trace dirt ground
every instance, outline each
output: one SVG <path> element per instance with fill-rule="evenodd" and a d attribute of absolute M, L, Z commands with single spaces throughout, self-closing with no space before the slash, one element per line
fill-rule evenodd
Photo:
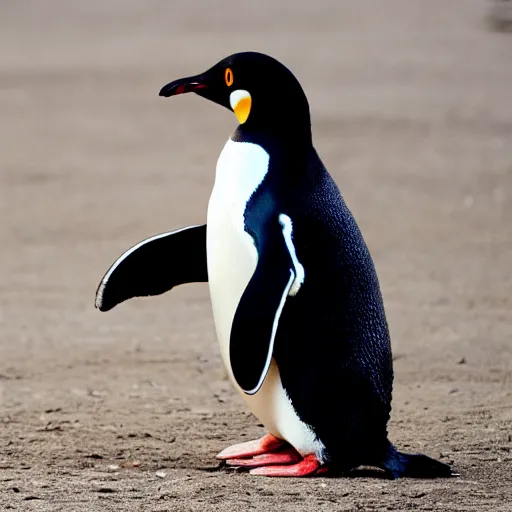
<path fill-rule="evenodd" d="M 511 511 L 512 505 L 512 35 L 489 32 L 485 22 L 485 0 L 425 0 L 277 2 L 184 2 L 119 0 L 79 2 L 3 0 L 0 15 L 0 510 L 55 511 L 195 511 L 226 510 L 339 511 L 374 510 Z M 269 52 L 284 62 L 296 73 L 310 98 L 315 145 L 352 209 L 373 254 L 381 282 L 392 335 L 396 371 L 390 437 L 403 451 L 420 451 L 452 463 L 461 476 L 450 480 L 384 480 L 359 471 L 353 478 L 267 479 L 218 470 L 214 455 L 229 444 L 261 435 L 263 431 L 226 379 L 215 338 L 207 285 L 189 285 L 157 298 L 132 300 L 103 315 L 93 308 L 96 285 L 111 262 L 125 249 L 149 235 L 204 221 L 217 156 L 236 122 L 229 112 L 192 95 L 165 100 L 157 96 L 160 87 L 172 79 L 203 70 L 227 54 L 247 49 Z"/>

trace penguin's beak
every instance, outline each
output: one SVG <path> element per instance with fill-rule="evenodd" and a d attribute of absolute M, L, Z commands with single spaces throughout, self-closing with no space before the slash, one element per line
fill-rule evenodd
<path fill-rule="evenodd" d="M 207 85 L 203 82 L 202 77 L 199 75 L 197 76 L 179 79 L 169 83 L 163 87 L 160 91 L 159 96 L 169 97 L 190 92 L 196 92 L 202 90 L 207 89 Z"/>
<path fill-rule="evenodd" d="M 164 86 L 160 91 L 159 95 L 165 97 L 169 97 L 190 92 L 193 92 L 198 95 L 220 105 L 230 109 L 229 96 L 224 87 L 220 87 L 216 86 L 217 81 L 210 70 L 202 74 L 176 80 Z"/>

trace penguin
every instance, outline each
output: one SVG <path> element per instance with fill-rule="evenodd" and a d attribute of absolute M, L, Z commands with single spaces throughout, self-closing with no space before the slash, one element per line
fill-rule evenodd
<path fill-rule="evenodd" d="M 222 357 L 230 378 L 252 412 L 268 430 L 261 439 L 232 445 L 216 456 L 230 466 L 247 468 L 252 475 L 292 477 L 326 474 L 342 475 L 361 465 L 379 468 L 390 478 L 407 477 L 431 478 L 452 476 L 451 467 L 425 455 L 400 453 L 388 439 L 387 426 L 391 410 L 393 373 L 390 337 L 379 283 L 373 261 L 356 222 L 337 187 L 313 146 L 309 104 L 301 85 L 289 69 L 270 56 L 254 52 L 232 54 L 201 74 L 172 81 L 161 89 L 160 96 L 169 97 L 191 92 L 233 111 L 239 123 L 219 156 L 213 190 L 209 201 L 206 224 L 188 227 L 146 239 L 119 256 L 98 285 L 95 306 L 105 312 L 129 298 L 158 295 L 187 282 L 208 282 L 216 331 Z"/>

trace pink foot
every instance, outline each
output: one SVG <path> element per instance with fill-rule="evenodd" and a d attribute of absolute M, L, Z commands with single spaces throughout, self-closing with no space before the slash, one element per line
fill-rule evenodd
<path fill-rule="evenodd" d="M 275 465 L 284 465 L 296 463 L 302 460 L 301 455 L 293 448 L 290 446 L 282 449 L 276 452 L 266 453 L 247 458 L 239 458 L 229 459 L 226 461 L 228 465 L 239 467 L 255 467 Z"/>
<path fill-rule="evenodd" d="M 267 434 L 260 439 L 237 444 L 236 444 L 225 449 L 215 457 L 222 460 L 235 459 L 246 457 L 250 457 L 263 454 L 274 451 L 283 446 L 286 442 L 270 434 Z"/>
<path fill-rule="evenodd" d="M 260 467 L 250 470 L 250 474 L 259 476 L 280 477 L 300 477 L 309 476 L 315 474 L 325 474 L 328 469 L 321 466 L 315 455 L 308 455 L 297 463 L 291 465 L 275 466 Z"/>

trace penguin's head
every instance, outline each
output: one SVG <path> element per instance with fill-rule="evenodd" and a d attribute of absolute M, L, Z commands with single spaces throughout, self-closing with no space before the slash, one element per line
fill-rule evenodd
<path fill-rule="evenodd" d="M 283 126 L 292 129 L 301 126 L 310 131 L 310 118 L 308 101 L 300 84 L 291 71 L 272 57 L 257 52 L 242 52 L 225 58 L 203 73 L 171 82 L 161 89 L 160 96 L 168 97 L 189 92 L 193 92 L 233 111 L 240 124 L 251 128 L 275 127 Z"/>

